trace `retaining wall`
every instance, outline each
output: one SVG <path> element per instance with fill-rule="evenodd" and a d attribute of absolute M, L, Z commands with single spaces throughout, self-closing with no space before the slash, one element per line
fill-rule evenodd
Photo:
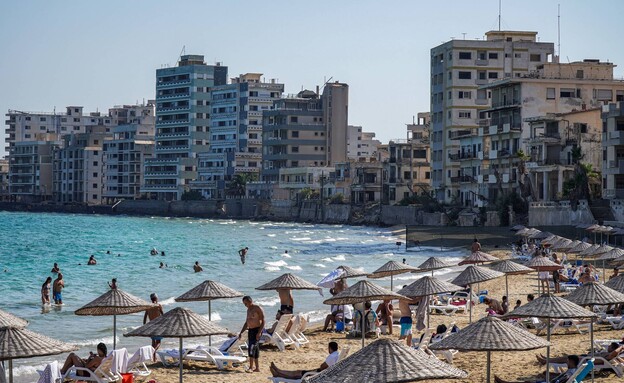
<path fill-rule="evenodd" d="M 538 226 L 550 226 L 577 225 L 582 223 L 589 224 L 594 223 L 594 218 L 586 200 L 580 200 L 576 211 L 573 211 L 569 201 L 553 202 L 531 202 L 529 206 L 529 226 L 533 227 Z"/>

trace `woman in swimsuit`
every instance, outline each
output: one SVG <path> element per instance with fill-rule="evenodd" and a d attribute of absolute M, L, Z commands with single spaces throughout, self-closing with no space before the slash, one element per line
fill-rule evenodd
<path fill-rule="evenodd" d="M 42 304 L 50 304 L 50 288 L 52 280 L 53 279 L 49 276 L 43 284 L 41 290 L 41 294 Z"/>

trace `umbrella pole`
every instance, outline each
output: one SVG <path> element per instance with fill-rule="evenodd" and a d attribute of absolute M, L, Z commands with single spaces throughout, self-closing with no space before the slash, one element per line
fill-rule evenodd
<path fill-rule="evenodd" d="M 603 274 L 603 283 L 607 282 L 606 281 L 606 274 L 605 265 L 605 261 L 603 258 L 602 262 Z"/>
<path fill-rule="evenodd" d="M 209 311 L 208 316 L 209 314 L 209 321 L 211 321 L 211 300 L 208 300 L 208 305 Z M 209 337 L 209 346 L 211 346 L 211 334 Z"/>
<path fill-rule="evenodd" d="M 13 366 L 12 359 L 10 359 L 8 360 L 9 378 L 9 383 L 13 383 Z"/>
<path fill-rule="evenodd" d="M 547 353 L 546 374 L 546 382 L 550 382 L 550 370 L 549 372 L 550 364 L 550 360 L 549 362 L 550 354 L 550 345 L 548 345 L 547 348 Z M 547 319 L 547 340 L 550 344 L 551 330 L 551 321 L 550 317 L 548 318 Z"/>
<path fill-rule="evenodd" d="M 506 295 L 509 302 L 511 301 L 510 296 L 509 298 L 508 287 L 508 276 L 509 275 L 505 274 L 506 288 Z"/>
<path fill-rule="evenodd" d="M 472 285 L 469 285 L 469 290 L 470 290 L 468 299 L 469 305 L 469 323 L 472 323 L 472 296 L 473 294 Z"/>
<path fill-rule="evenodd" d="M 431 275 L 433 278 L 434 274 L 434 270 L 431 270 Z"/>
<path fill-rule="evenodd" d="M 391 275 L 391 283 L 390 290 L 393 291 L 393 275 Z"/>
<path fill-rule="evenodd" d="M 590 344 L 591 352 L 591 356 L 593 360 L 595 356 L 594 353 L 594 346 L 593 344 L 594 340 L 593 327 L 594 319 L 592 316 L 590 324 L 590 338 L 591 346 Z M 591 377 L 593 383 L 594 381 L 594 369 L 592 369 L 591 373 Z M 592 310 L 593 312 L 593 306 L 590 306 Z"/>
<path fill-rule="evenodd" d="M 490 378 L 490 374 L 491 356 L 491 351 L 487 351 L 487 364 L 486 381 L 488 383 L 490 383 L 491 379 Z"/>
<path fill-rule="evenodd" d="M 179 340 L 179 383 L 182 383 L 183 381 L 183 338 L 180 337 Z"/>
<path fill-rule="evenodd" d="M 365 321 L 364 312 L 362 312 L 361 319 L 361 336 L 362 348 L 364 348 L 365 344 Z"/>
<path fill-rule="evenodd" d="M 116 315 L 113 315 L 113 328 L 114 332 L 113 337 L 113 350 L 117 349 L 116 348 Z"/>

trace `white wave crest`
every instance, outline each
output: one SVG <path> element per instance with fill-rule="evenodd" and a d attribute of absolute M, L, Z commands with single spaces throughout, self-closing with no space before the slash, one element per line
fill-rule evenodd
<path fill-rule="evenodd" d="M 301 270 L 303 269 L 299 266 L 295 266 L 297 265 L 293 266 L 285 266 L 285 268 L 292 270 Z"/>
<path fill-rule="evenodd" d="M 269 262 L 264 262 L 266 265 L 279 267 L 284 266 L 288 265 L 287 264 L 284 260 L 277 260 L 279 261 Z"/>
<path fill-rule="evenodd" d="M 112 345 L 113 343 L 113 336 L 109 336 L 109 337 L 98 338 L 92 339 L 82 339 L 75 341 L 70 341 L 69 343 L 79 346 L 89 346 L 96 345 L 100 343 L 102 343 Z M 119 334 L 117 337 L 117 341 L 119 341 Z"/>
<path fill-rule="evenodd" d="M 264 270 L 269 271 L 279 271 L 280 269 L 280 267 L 274 266 L 268 266 L 264 267 Z"/>
<path fill-rule="evenodd" d="M 175 297 L 171 297 L 159 302 L 161 305 L 165 306 L 170 305 L 175 303 Z"/>
<path fill-rule="evenodd" d="M 313 266 L 317 267 L 326 268 L 326 265 L 319 263 L 314 264 Z"/>
<path fill-rule="evenodd" d="M 218 312 L 213 312 L 215 311 L 211 312 L 211 320 L 214 321 L 218 321 L 222 320 L 222 318 Z M 209 319 L 209 315 L 207 314 L 203 314 L 202 316 L 207 319 Z"/>
<path fill-rule="evenodd" d="M 292 258 L 290 254 L 286 253 L 283 253 L 279 255 L 283 257 L 286 258 Z"/>
<path fill-rule="evenodd" d="M 312 239 L 309 237 L 294 237 L 292 238 L 291 239 L 291 240 L 296 241 L 309 241 Z"/>
<path fill-rule="evenodd" d="M 345 260 L 345 255 L 344 255 L 340 254 L 342 255 L 338 255 L 334 257 L 332 258 L 337 261 L 341 261 Z"/>
<path fill-rule="evenodd" d="M 257 303 L 258 305 L 265 306 L 275 306 L 280 303 L 280 302 L 279 298 L 261 298 L 254 302 Z"/>
<path fill-rule="evenodd" d="M 327 258 L 322 258 L 321 261 L 328 262 L 334 262 L 334 259 L 333 259 L 329 257 L 325 257 Z"/>

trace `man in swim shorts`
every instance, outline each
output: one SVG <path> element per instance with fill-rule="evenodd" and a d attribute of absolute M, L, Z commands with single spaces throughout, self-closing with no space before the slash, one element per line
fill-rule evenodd
<path fill-rule="evenodd" d="M 258 341 L 260 340 L 265 324 L 264 312 L 261 307 L 253 303 L 251 296 L 245 296 L 242 300 L 247 309 L 247 315 L 245 323 L 239 334 L 240 338 L 245 330 L 248 330 L 248 345 L 249 367 L 248 372 L 260 372 L 259 367 L 259 348 Z"/>
<path fill-rule="evenodd" d="M 147 310 L 144 315 L 143 324 L 145 324 L 149 321 L 153 321 L 160 316 L 163 315 L 163 311 L 162 307 L 158 302 L 158 297 L 156 293 L 152 293 L 150 296 L 151 302 L 157 306 L 151 308 Z M 161 341 L 164 337 L 152 337 L 152 346 L 156 352 L 159 348 Z M 153 360 L 156 361 L 156 355 L 154 351 Z"/>
<path fill-rule="evenodd" d="M 292 294 L 292 289 L 277 289 L 278 294 L 280 299 L 280 311 L 284 314 L 293 314 L 294 306 L 294 300 Z"/>
<path fill-rule="evenodd" d="M 55 304 L 59 305 L 63 305 L 62 298 L 62 289 L 64 288 L 64 284 L 63 277 L 62 273 L 58 273 L 57 279 L 54 281 L 53 286 L 53 297 Z"/>
<path fill-rule="evenodd" d="M 238 251 L 242 264 L 244 265 L 245 263 L 246 255 L 248 251 L 249 248 L 247 247 L 244 248 L 239 250 L 239 253 Z"/>
<path fill-rule="evenodd" d="M 401 313 L 400 324 L 401 327 L 399 340 L 406 339 L 407 345 L 411 347 L 412 337 L 412 326 L 413 322 L 412 317 L 412 313 L 409 305 L 415 303 L 415 302 L 408 300 L 399 300 L 399 308 Z"/>

